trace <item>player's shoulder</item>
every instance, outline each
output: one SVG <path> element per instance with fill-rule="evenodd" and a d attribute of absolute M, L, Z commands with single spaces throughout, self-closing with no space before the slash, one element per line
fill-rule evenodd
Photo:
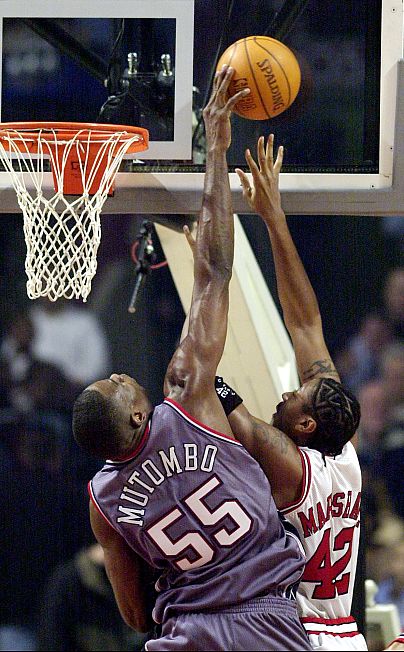
<path fill-rule="evenodd" d="M 305 446 L 299 446 L 298 448 L 302 458 L 302 460 L 312 471 L 318 469 L 322 469 L 324 466 L 325 459 L 322 453 L 316 449 Z"/>
<path fill-rule="evenodd" d="M 355 469 L 359 472 L 360 470 L 359 462 L 357 454 L 355 448 L 350 441 L 345 444 L 343 449 L 340 454 L 334 457 L 326 457 L 327 462 L 333 467 L 340 469 L 342 471 L 345 469 L 350 469 L 351 471 Z"/>
<path fill-rule="evenodd" d="M 345 445 L 340 455 L 335 457 L 338 459 L 342 462 L 346 460 L 353 460 L 357 461 L 358 457 L 354 445 L 350 442 L 352 441 L 348 441 Z"/>
<path fill-rule="evenodd" d="M 186 425 L 186 417 L 181 405 L 169 398 L 165 397 L 163 401 L 155 406 L 151 415 L 150 422 L 150 430 L 153 441 L 156 436 L 160 437 L 162 433 L 167 431 L 178 434 L 180 431 L 181 427 Z"/>
<path fill-rule="evenodd" d="M 156 427 L 166 421 L 184 420 L 188 417 L 190 417 L 184 409 L 179 401 L 169 397 L 165 397 L 161 403 L 154 407 L 152 415 L 152 426 Z"/>
<path fill-rule="evenodd" d="M 170 419 L 170 417 L 179 419 L 187 431 L 191 431 L 199 435 L 212 437 L 217 443 L 221 442 L 225 445 L 230 444 L 241 450 L 245 450 L 242 444 L 232 436 L 209 425 L 205 421 L 201 421 L 200 417 L 196 417 L 187 410 L 178 399 L 167 396 L 162 404 L 155 409 L 154 414 L 157 411 L 162 422 L 165 418 Z"/>
<path fill-rule="evenodd" d="M 347 442 L 339 455 L 333 456 L 324 456 L 320 451 L 306 447 L 301 447 L 300 451 L 306 458 L 312 484 L 320 486 L 325 482 L 328 483 L 341 485 L 344 481 L 353 483 L 355 485 L 361 482 L 361 472 L 359 462 L 356 451 L 351 442 Z"/>
<path fill-rule="evenodd" d="M 339 455 L 333 456 L 326 455 L 324 456 L 322 452 L 316 449 L 304 446 L 298 449 L 307 456 L 312 463 L 320 464 L 323 466 L 329 464 L 344 464 L 344 463 L 358 460 L 357 454 L 353 445 L 349 440 L 345 445 Z"/>

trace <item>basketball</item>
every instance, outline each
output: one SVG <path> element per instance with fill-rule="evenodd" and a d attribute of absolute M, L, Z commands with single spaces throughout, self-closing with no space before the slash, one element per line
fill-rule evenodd
<path fill-rule="evenodd" d="M 281 42 L 266 36 L 250 36 L 241 39 L 229 46 L 219 59 L 217 70 L 221 69 L 224 64 L 230 65 L 235 71 L 229 87 L 229 92 L 231 96 L 246 87 L 250 88 L 251 93 L 237 103 L 234 112 L 242 117 L 253 120 L 264 120 L 272 118 L 280 114 L 289 108 L 295 99 L 299 91 L 301 80 L 301 73 L 298 61 L 290 49 Z"/>

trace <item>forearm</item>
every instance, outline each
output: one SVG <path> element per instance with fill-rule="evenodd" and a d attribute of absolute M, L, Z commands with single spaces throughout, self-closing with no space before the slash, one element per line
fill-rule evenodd
<path fill-rule="evenodd" d="M 321 321 L 318 303 L 312 286 L 293 241 L 283 212 L 280 208 L 275 220 L 263 215 L 268 231 L 272 248 L 276 274 L 278 295 L 281 305 L 286 326 L 290 332 L 297 328 L 321 326 Z"/>
<path fill-rule="evenodd" d="M 303 473 L 301 458 L 296 445 L 288 438 L 286 434 L 250 414 L 242 403 L 227 416 L 235 437 L 246 449 L 253 458 L 259 463 L 270 483 L 272 493 L 278 509 L 282 509 L 287 505 L 296 500 L 300 496 Z"/>
<path fill-rule="evenodd" d="M 90 521 L 93 532 L 104 552 L 105 570 L 111 584 L 119 610 L 124 621 L 136 631 L 145 632 L 149 630 L 151 625 L 151 617 L 146 601 L 145 591 L 148 569 L 146 562 L 142 559 L 130 548 L 126 542 L 109 524 L 100 514 L 92 502 L 90 502 Z"/>
<path fill-rule="evenodd" d="M 277 287 L 285 324 L 291 337 L 300 378 L 303 383 L 314 377 L 335 377 L 336 372 L 329 354 L 324 338 L 318 303 L 311 284 L 292 239 L 281 203 L 279 188 L 279 176 L 283 160 L 283 146 L 279 147 L 275 162 L 274 163 L 273 145 L 274 137 L 271 133 L 265 149 L 263 136 L 259 138 L 257 148 L 258 166 L 252 156 L 250 150 L 246 149 L 246 158 L 252 177 L 252 185 L 245 172 L 240 169 L 236 170 L 243 188 L 243 194 L 252 209 L 261 216 L 267 227 L 273 253 L 277 283 Z"/>
<path fill-rule="evenodd" d="M 130 576 L 128 581 L 120 575 L 122 575 L 121 570 L 115 573 L 113 563 L 106 566 L 108 577 L 110 581 L 118 608 L 122 618 L 127 625 L 138 632 L 147 632 L 153 627 L 153 621 L 151 615 L 146 606 L 145 601 L 145 593 L 140 582 L 136 579 L 134 583 L 137 589 L 131 585 Z M 130 568 L 129 575 L 132 572 Z"/>
<path fill-rule="evenodd" d="M 203 197 L 196 242 L 196 275 L 198 270 L 198 264 L 205 266 L 205 272 L 224 274 L 230 278 L 233 263 L 234 241 L 234 223 L 226 153 L 225 149 L 212 147 L 208 146 Z"/>

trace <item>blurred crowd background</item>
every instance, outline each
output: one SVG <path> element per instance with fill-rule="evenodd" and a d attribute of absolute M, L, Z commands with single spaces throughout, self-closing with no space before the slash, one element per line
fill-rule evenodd
<path fill-rule="evenodd" d="M 142 223 L 142 216 L 104 216 L 98 269 L 88 304 L 72 301 L 28 300 L 25 295 L 24 246 L 21 216 L 12 215 L 0 219 L 2 305 L 0 312 L 0 379 L 1 551 L 0 648 L 10 650 L 140 650 L 141 639 L 121 622 L 103 567 L 102 555 L 91 533 L 88 521 L 87 482 L 103 461 L 87 457 L 74 443 L 71 431 L 71 410 L 76 395 L 92 381 L 115 372 L 129 372 L 147 388 L 155 404 L 161 400 L 164 373 L 179 337 L 184 314 L 167 266 L 150 273 L 139 299 L 138 308 L 133 316 L 127 310 L 136 277 L 129 251 Z M 377 601 L 397 604 L 404 627 L 404 423 L 404 218 L 289 216 L 290 228 L 319 299 L 327 342 L 344 382 L 358 395 L 362 409 L 359 452 L 363 471 L 363 527 L 366 556 L 366 575 L 378 583 Z M 272 294 L 277 302 L 273 262 L 264 226 L 255 216 L 240 216 Z M 153 237 L 158 260 L 164 258 L 156 233 Z"/>

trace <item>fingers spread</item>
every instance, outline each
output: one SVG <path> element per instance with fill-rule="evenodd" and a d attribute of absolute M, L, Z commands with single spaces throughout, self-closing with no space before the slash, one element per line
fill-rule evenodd
<path fill-rule="evenodd" d="M 268 171 L 268 166 L 267 162 L 265 149 L 264 144 L 264 138 L 265 137 L 261 136 L 258 141 L 257 150 L 258 159 L 260 167 L 261 172 L 267 173 Z"/>
<path fill-rule="evenodd" d="M 282 166 L 283 161 L 284 149 L 281 145 L 278 149 L 277 156 L 274 167 L 274 171 L 277 175 L 280 171 Z"/>
<path fill-rule="evenodd" d="M 220 75 L 217 90 L 217 95 L 226 95 L 228 91 L 229 84 L 234 73 L 234 69 L 229 66 L 224 65 L 221 71 L 220 70 Z"/>
<path fill-rule="evenodd" d="M 228 68 L 227 64 L 224 64 L 221 69 L 216 72 L 214 80 L 214 88 L 217 89 L 221 83 L 228 69 Z"/>
<path fill-rule="evenodd" d="M 228 70 L 227 64 L 224 64 L 221 70 L 216 71 L 213 82 L 213 86 L 211 96 L 205 108 L 211 105 L 217 96 L 222 85 L 226 74 Z"/>
<path fill-rule="evenodd" d="M 226 109 L 231 110 L 232 110 L 235 105 L 244 97 L 248 95 L 250 93 L 250 89 L 248 88 L 244 88 L 244 89 L 238 92 L 230 98 L 229 99 L 226 105 Z"/>
<path fill-rule="evenodd" d="M 273 163 L 273 152 L 274 134 L 270 134 L 267 141 L 266 150 L 266 160 L 268 165 L 270 169 L 272 169 Z"/>
<path fill-rule="evenodd" d="M 250 186 L 248 178 L 245 172 L 240 169 L 236 168 L 235 171 L 240 179 L 241 185 L 243 188 L 243 190 L 248 190 Z"/>
<path fill-rule="evenodd" d="M 213 103 L 219 99 L 222 103 L 225 110 L 230 112 L 241 99 L 249 94 L 251 89 L 245 88 L 239 91 L 229 98 L 229 86 L 235 71 L 231 66 L 224 64 L 221 70 L 216 72 L 213 84 L 213 89 L 212 94 L 207 106 L 211 107 Z"/>
<path fill-rule="evenodd" d="M 247 201 L 250 200 L 253 192 L 253 189 L 251 188 L 249 180 L 245 172 L 240 169 L 236 168 L 235 171 L 237 174 L 240 180 L 243 192 L 243 196 Z"/>
<path fill-rule="evenodd" d="M 255 183 L 259 180 L 259 176 L 260 172 L 258 167 L 256 163 L 253 158 L 249 149 L 247 149 L 245 155 L 246 160 L 252 175 Z"/>

